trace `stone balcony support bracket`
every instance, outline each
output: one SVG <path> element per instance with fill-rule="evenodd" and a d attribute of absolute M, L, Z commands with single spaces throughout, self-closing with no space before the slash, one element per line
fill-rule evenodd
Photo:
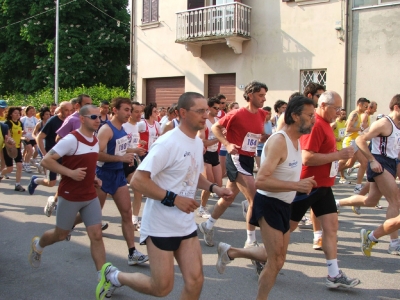
<path fill-rule="evenodd" d="M 242 47 L 243 39 L 239 38 L 231 37 L 227 37 L 226 40 L 226 44 L 231 48 L 232 48 L 235 54 L 241 54 L 242 52 Z"/>
<path fill-rule="evenodd" d="M 201 57 L 201 49 L 202 45 L 200 44 L 189 43 L 185 43 L 185 46 L 186 50 L 191 52 L 194 57 Z"/>

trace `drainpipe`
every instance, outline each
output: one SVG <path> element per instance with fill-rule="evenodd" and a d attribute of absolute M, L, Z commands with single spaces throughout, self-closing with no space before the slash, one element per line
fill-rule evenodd
<path fill-rule="evenodd" d="M 351 45 L 349 42 L 349 23 L 350 17 L 349 19 L 350 5 L 350 0 L 347 1 L 345 0 L 342 1 L 345 3 L 345 49 L 344 70 L 344 98 L 343 96 L 344 103 L 344 107 L 347 111 L 351 111 L 350 104 L 350 99 L 348 99 L 349 91 L 348 75 L 349 69 L 350 69 L 348 65 L 350 60 L 349 61 L 348 55 L 349 57 L 349 47 L 351 47 Z"/>

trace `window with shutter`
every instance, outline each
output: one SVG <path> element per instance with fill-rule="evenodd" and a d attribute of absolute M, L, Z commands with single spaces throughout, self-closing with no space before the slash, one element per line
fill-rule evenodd
<path fill-rule="evenodd" d="M 158 0 L 143 0 L 143 14 L 142 23 L 146 23 L 157 22 L 158 20 L 158 7 L 159 5 Z"/>

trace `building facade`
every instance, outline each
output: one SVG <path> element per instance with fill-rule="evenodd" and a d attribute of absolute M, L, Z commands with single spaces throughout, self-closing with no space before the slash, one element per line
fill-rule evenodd
<path fill-rule="evenodd" d="M 349 111 L 360 96 L 379 102 L 378 110 L 384 112 L 391 97 L 398 92 L 395 87 L 399 80 L 394 74 L 400 55 L 395 46 L 399 43 L 400 1 L 374 0 L 304 0 L 287 1 L 267 0 L 263 1 L 249 0 L 236 1 L 230 0 L 179 0 L 171 1 L 149 0 L 137 0 L 133 3 L 135 26 L 133 44 L 134 61 L 132 73 L 136 88 L 136 100 L 146 103 L 155 101 L 163 107 L 177 101 L 180 94 L 186 91 L 198 92 L 208 97 L 221 93 L 226 94 L 229 100 L 244 105 L 243 92 L 244 86 L 253 79 L 266 83 L 269 88 L 266 105 L 272 106 L 277 99 L 286 100 L 294 91 L 302 91 L 309 81 L 314 81 L 340 93 L 346 101 L 346 107 Z M 387 65 L 388 71 L 382 70 L 382 64 Z"/>

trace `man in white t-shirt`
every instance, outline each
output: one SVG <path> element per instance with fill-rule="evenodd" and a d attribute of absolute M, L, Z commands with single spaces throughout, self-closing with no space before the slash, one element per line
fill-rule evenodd
<path fill-rule="evenodd" d="M 203 283 L 202 257 L 200 244 L 197 235 L 197 228 L 194 218 L 194 212 L 199 205 L 194 198 L 197 188 L 209 190 L 216 193 L 222 197 L 230 197 L 233 193 L 225 188 L 220 187 L 206 180 L 201 174 L 203 167 L 203 144 L 200 138 L 196 136 L 197 131 L 204 128 L 207 115 L 207 103 L 203 96 L 197 93 L 187 92 L 180 96 L 177 107 L 181 122 L 178 127 L 157 139 L 148 155 L 138 168 L 131 183 L 137 189 L 148 196 L 144 209 L 140 240 L 147 245 L 150 261 L 151 277 L 140 273 L 123 273 L 109 263 L 102 266 L 101 279 L 96 290 L 96 299 L 102 299 L 109 289 L 125 285 L 139 292 L 159 297 L 163 297 L 169 294 L 173 288 L 174 276 L 174 257 L 181 270 L 185 285 L 181 295 L 180 299 L 199 299 Z"/>

